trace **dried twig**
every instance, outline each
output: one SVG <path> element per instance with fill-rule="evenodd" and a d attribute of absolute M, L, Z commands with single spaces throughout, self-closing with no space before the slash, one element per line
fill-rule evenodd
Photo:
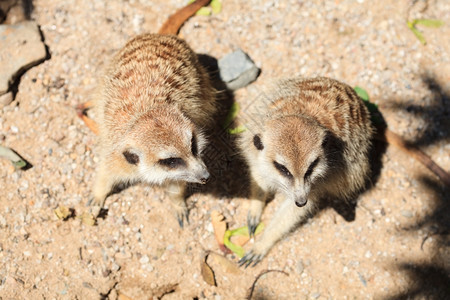
<path fill-rule="evenodd" d="M 245 299 L 249 300 L 252 298 L 254 290 L 256 286 L 257 281 L 264 275 L 270 272 L 277 272 L 282 273 L 287 276 L 289 276 L 289 274 L 283 271 L 279 270 L 264 270 L 256 277 L 252 285 L 248 291 L 247 295 Z"/>

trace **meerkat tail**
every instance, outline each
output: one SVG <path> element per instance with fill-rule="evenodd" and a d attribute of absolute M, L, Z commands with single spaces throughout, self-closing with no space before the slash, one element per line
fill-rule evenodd
<path fill-rule="evenodd" d="M 158 33 L 161 34 L 170 34 L 177 35 L 182 25 L 186 21 L 192 16 L 201 8 L 209 4 L 211 0 L 198 0 L 182 8 L 170 16 L 160 29 Z"/>
<path fill-rule="evenodd" d="M 450 186 L 450 174 L 443 169 L 436 163 L 426 154 L 418 148 L 406 142 L 399 136 L 387 128 L 384 132 L 384 135 L 379 134 L 378 136 L 380 140 L 381 140 L 395 146 L 415 159 L 421 163 L 438 177 L 445 185 Z"/>
<path fill-rule="evenodd" d="M 95 121 L 90 118 L 86 115 L 86 111 L 93 107 L 93 101 L 88 101 L 81 104 L 77 105 L 76 110 L 78 116 L 94 134 L 98 135 L 98 126 Z"/>

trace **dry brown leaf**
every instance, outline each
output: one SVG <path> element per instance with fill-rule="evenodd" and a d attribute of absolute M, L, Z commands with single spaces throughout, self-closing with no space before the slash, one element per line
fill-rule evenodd
<path fill-rule="evenodd" d="M 248 236 L 244 236 L 241 235 L 237 236 L 232 236 L 230 239 L 233 244 L 234 242 L 234 244 L 242 247 L 244 245 L 250 240 L 250 237 Z"/>
<path fill-rule="evenodd" d="M 93 215 L 87 212 L 85 212 L 78 218 L 80 218 L 83 224 L 90 226 L 94 226 L 96 222 L 96 221 Z"/>
<path fill-rule="evenodd" d="M 202 259 L 201 266 L 201 274 L 205 282 L 209 284 L 210 285 L 216 286 L 216 283 L 213 270 L 211 268 L 206 262 L 207 256 L 208 256 L 207 254 L 203 260 Z"/>
<path fill-rule="evenodd" d="M 225 221 L 225 219 L 223 215 L 217 211 L 216 212 L 215 210 L 211 212 L 211 219 L 213 227 L 216 240 L 221 250 L 226 253 L 229 253 L 229 249 L 224 246 L 224 242 L 223 242 L 226 229 L 227 229 L 227 225 Z"/>
<path fill-rule="evenodd" d="M 121 293 L 119 293 L 118 298 L 118 300 L 133 300 L 133 299 Z"/>
<path fill-rule="evenodd" d="M 58 219 L 63 220 L 65 220 L 71 216 L 72 214 L 71 210 L 65 206 L 59 205 L 54 211 L 54 212 Z"/>
<path fill-rule="evenodd" d="M 235 274 L 239 274 L 242 272 L 237 265 L 229 260 L 223 256 L 219 254 L 212 252 L 209 254 L 212 255 L 214 261 L 222 267 L 223 267 L 224 271 L 228 273 Z"/>
<path fill-rule="evenodd" d="M 152 290 L 152 294 L 153 298 L 161 299 L 166 295 L 175 292 L 178 286 L 178 283 L 173 283 L 175 284 L 166 284 L 156 288 Z"/>

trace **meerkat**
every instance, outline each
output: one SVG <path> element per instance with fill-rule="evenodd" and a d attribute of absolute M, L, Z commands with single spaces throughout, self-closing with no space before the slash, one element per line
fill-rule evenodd
<path fill-rule="evenodd" d="M 212 125 L 216 107 L 216 92 L 210 82 L 207 72 L 199 63 L 197 56 L 185 41 L 176 36 L 180 25 L 197 10 L 210 2 L 202 0 L 194 3 L 184 8 L 169 18 L 158 34 L 142 34 L 131 39 L 113 58 L 102 79 L 97 95 L 90 104 L 82 106 L 84 111 L 88 105 L 93 105 L 97 122 L 90 120 L 86 123 L 94 132 L 98 132 L 98 151 L 99 161 L 91 205 L 103 207 L 106 199 L 116 185 L 143 182 L 156 185 L 166 185 L 181 228 L 188 219 L 188 214 L 184 196 L 187 182 L 205 184 L 210 175 L 201 157 L 202 152 L 206 144 L 205 130 Z"/>
<path fill-rule="evenodd" d="M 327 198 L 348 199 L 356 195 L 364 186 L 370 172 L 370 167 L 368 155 L 374 131 L 367 108 L 351 87 L 333 79 L 320 77 L 311 79 L 294 78 L 280 81 L 267 95 L 269 102 L 266 113 L 259 125 L 244 132 L 239 146 L 249 166 L 252 180 L 250 191 L 250 207 L 247 220 L 249 231 L 253 234 L 259 223 L 267 195 L 279 193 L 284 196 L 284 200 L 260 238 L 255 243 L 250 251 L 239 261 L 240 265 L 256 265 L 267 253 L 274 244 L 308 217 L 317 206 L 319 199 Z"/>

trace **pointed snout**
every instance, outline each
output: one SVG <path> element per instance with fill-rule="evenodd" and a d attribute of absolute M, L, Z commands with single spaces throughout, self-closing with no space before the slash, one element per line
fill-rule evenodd
<path fill-rule="evenodd" d="M 306 205 L 307 203 L 307 199 L 304 197 L 297 197 L 299 198 L 295 198 L 295 203 L 297 207 L 302 207 Z"/>
<path fill-rule="evenodd" d="M 210 175 L 206 168 L 204 169 L 203 169 L 201 173 L 196 176 L 198 179 L 199 183 L 204 184 L 206 184 L 208 181 L 210 177 Z"/>
<path fill-rule="evenodd" d="M 198 161 L 193 162 L 192 166 L 194 166 L 192 170 L 191 176 L 193 177 L 191 181 L 197 183 L 202 184 L 206 184 L 210 178 L 210 174 L 207 169 L 203 162 L 200 160 L 196 160 Z"/>
<path fill-rule="evenodd" d="M 307 204 L 309 195 L 308 190 L 303 187 L 304 188 L 302 188 L 295 190 L 295 191 L 292 196 L 293 196 L 293 201 L 294 201 L 296 206 L 299 207 L 303 207 Z"/>

